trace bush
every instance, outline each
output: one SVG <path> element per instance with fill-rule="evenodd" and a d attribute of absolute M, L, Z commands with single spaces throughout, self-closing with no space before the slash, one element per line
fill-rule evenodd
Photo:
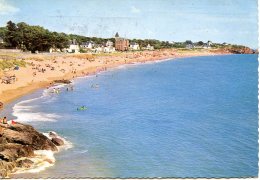
<path fill-rule="evenodd" d="M 1 70 L 8 69 L 12 68 L 16 66 L 24 67 L 26 66 L 26 62 L 22 60 L 0 60 L 0 68 Z"/>

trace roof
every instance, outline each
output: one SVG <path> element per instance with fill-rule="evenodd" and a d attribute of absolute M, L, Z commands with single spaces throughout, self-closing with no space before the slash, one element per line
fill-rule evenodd
<path fill-rule="evenodd" d="M 118 31 L 115 35 L 115 37 L 119 37 Z"/>
<path fill-rule="evenodd" d="M 131 42 L 130 45 L 137 45 L 139 44 L 135 42 Z"/>
<path fill-rule="evenodd" d="M 86 42 L 82 42 L 81 45 L 87 45 L 92 44 L 93 46 L 94 42 L 92 41 L 88 41 Z"/>

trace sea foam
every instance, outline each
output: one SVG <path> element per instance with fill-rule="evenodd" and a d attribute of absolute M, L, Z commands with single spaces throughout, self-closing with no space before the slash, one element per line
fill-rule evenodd
<path fill-rule="evenodd" d="M 56 160 L 55 159 L 55 152 L 54 152 L 50 150 L 38 150 L 34 151 L 34 157 L 26 158 L 33 162 L 33 166 L 29 168 L 17 168 L 17 171 L 13 174 L 30 173 L 37 173 L 44 170 L 49 167 L 54 166 Z M 62 146 L 57 146 L 58 150 L 58 152 L 69 149 L 73 147 L 73 144 L 69 141 L 64 138 L 59 136 L 56 132 L 52 131 L 53 134 L 55 134 L 55 136 L 63 140 L 64 141 L 64 145 Z M 51 139 L 49 133 L 41 133 L 43 134 L 50 139 Z M 24 157 L 22 158 L 19 159 L 21 160 L 25 159 Z"/>

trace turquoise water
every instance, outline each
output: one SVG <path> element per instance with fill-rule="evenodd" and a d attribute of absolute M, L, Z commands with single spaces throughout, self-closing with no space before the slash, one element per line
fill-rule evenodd
<path fill-rule="evenodd" d="M 186 58 L 150 64 L 130 65 L 101 73 L 96 76 L 77 79 L 74 83 L 74 91 L 66 92 L 65 87 L 61 87 L 62 93 L 58 94 L 52 94 L 47 91 L 39 91 L 29 96 L 24 97 L 6 108 L 1 114 L 12 111 L 20 120 L 31 124 L 44 133 L 52 129 L 63 136 L 73 144 L 72 148 L 55 155 L 56 159 L 56 165 L 36 174 L 21 174 L 16 177 L 162 177 L 258 177 L 258 75 L 257 70 L 258 64 L 256 55 L 229 55 L 221 56 Z M 84 105 L 89 109 L 83 111 L 77 111 L 77 107 Z M 100 88 L 90 88 L 94 84 L 98 84 Z"/>

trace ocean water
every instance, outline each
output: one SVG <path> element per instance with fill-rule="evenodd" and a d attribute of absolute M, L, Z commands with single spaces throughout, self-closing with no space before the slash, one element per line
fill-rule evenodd
<path fill-rule="evenodd" d="M 1 113 L 18 119 L 17 121 L 24 122 L 32 125 L 42 132 L 54 131 L 73 144 L 73 147 L 54 155 L 56 159 L 55 165 L 37 173 L 28 173 L 18 174 L 13 177 L 55 178 L 60 177 L 119 177 L 123 178 L 136 177 L 252 177 L 258 176 L 258 68 L 257 55 L 229 55 L 225 56 L 195 57 L 155 63 L 122 66 L 93 76 L 76 79 L 73 83 L 75 91 L 66 91 L 66 87 L 61 86 L 61 94 L 50 93 L 51 90 L 40 90 L 31 95 L 26 96 L 7 106 Z M 84 105 L 88 108 L 83 111 L 77 111 L 77 108 Z"/>

